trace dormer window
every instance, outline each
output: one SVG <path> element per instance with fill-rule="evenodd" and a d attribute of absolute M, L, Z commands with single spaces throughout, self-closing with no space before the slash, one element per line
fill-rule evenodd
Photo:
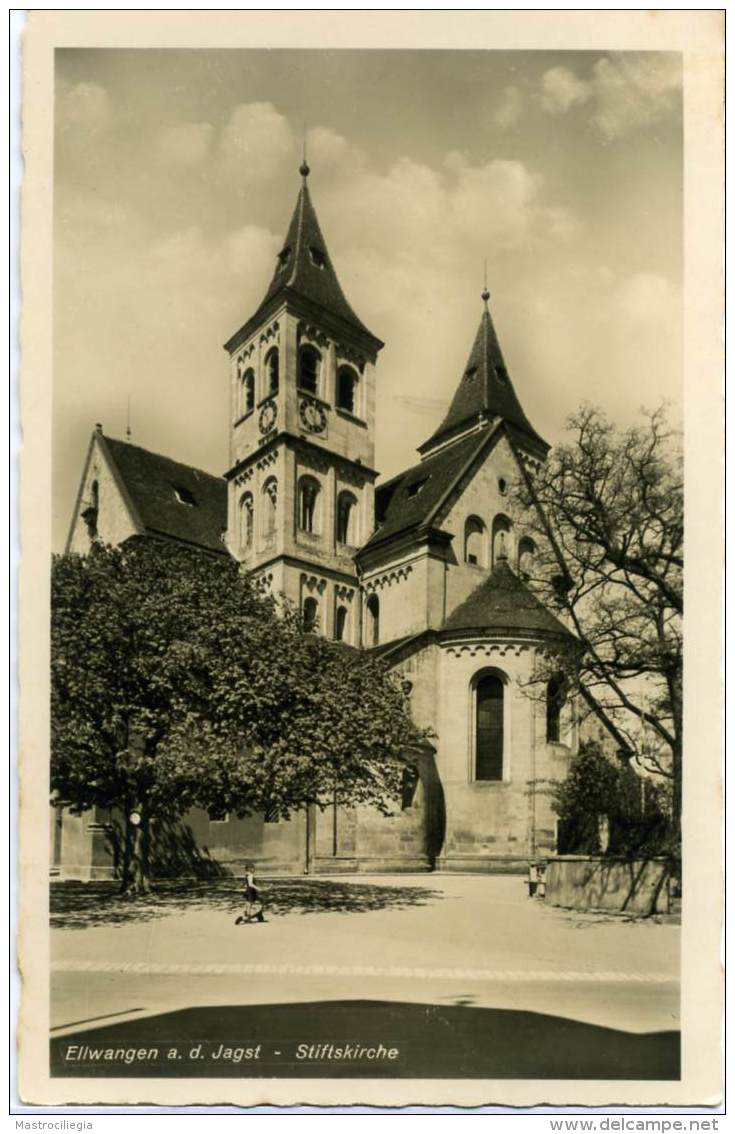
<path fill-rule="evenodd" d="M 406 487 L 406 495 L 410 498 L 417 496 L 421 491 L 429 478 L 425 477 L 422 479 L 414 482 Z"/>
<path fill-rule="evenodd" d="M 190 490 L 184 486 L 180 485 L 173 485 L 173 491 L 178 502 L 187 506 L 192 507 L 197 506 L 197 502 Z"/>
<path fill-rule="evenodd" d="M 501 365 L 495 365 L 495 372 L 498 380 L 504 383 L 507 383 L 509 379 L 507 370 L 505 366 Z"/>
<path fill-rule="evenodd" d="M 326 256 L 320 249 L 314 246 L 310 246 L 308 251 L 312 262 L 317 268 L 322 269 L 326 268 Z"/>
<path fill-rule="evenodd" d="M 291 251 L 290 247 L 286 246 L 278 253 L 277 258 L 279 266 L 279 270 L 282 270 L 288 263 L 291 255 Z"/>
<path fill-rule="evenodd" d="M 472 366 L 465 371 L 464 378 L 465 381 L 470 382 L 474 380 L 477 374 L 477 366 Z"/>

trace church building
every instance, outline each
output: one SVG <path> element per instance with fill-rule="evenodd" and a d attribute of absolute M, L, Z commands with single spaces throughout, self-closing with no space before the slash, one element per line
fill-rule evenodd
<path fill-rule="evenodd" d="M 116 544 L 137 533 L 170 539 L 236 558 L 263 588 L 291 600 L 314 632 L 380 653 L 403 680 L 416 724 L 431 731 L 432 740 L 412 755 L 419 771 L 392 815 L 338 806 L 279 822 L 193 812 L 183 821 L 199 847 L 236 874 L 251 860 L 260 873 L 420 871 L 521 871 L 531 859 L 555 852 L 556 834 L 548 783 L 563 779 L 578 743 L 574 709 L 553 680 L 543 696 L 529 684 L 536 656 L 570 633 L 525 585 L 536 547 L 513 513 L 512 482 L 541 466 L 549 450 L 524 413 L 504 360 L 484 290 L 477 332 L 446 415 L 404 472 L 379 485 L 374 453 L 381 341 L 355 314 L 343 291 L 312 205 L 305 162 L 295 210 L 263 301 L 224 345 L 229 358 L 230 438 L 226 472 L 220 478 L 105 435 L 100 425 L 92 434 L 66 550 L 85 554 L 93 540 Z M 72 816 L 59 809 L 53 814 L 52 873 L 66 878 L 109 877 L 113 870 L 103 813 Z"/>

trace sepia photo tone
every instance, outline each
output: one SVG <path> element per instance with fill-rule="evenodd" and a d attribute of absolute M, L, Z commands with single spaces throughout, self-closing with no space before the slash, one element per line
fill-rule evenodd
<path fill-rule="evenodd" d="M 66 1081 L 116 1089 L 118 1101 L 153 1097 L 146 1083 L 225 1080 L 215 1097 L 264 1080 L 355 1081 L 353 1102 L 376 1080 L 493 1082 L 474 1101 L 509 1099 L 503 1082 L 563 1083 L 572 1103 L 593 1083 L 611 1101 L 666 1100 L 685 1079 L 682 1062 L 682 922 L 689 897 L 683 631 L 685 359 L 685 58 L 681 50 L 490 50 L 57 46 L 53 54 L 53 280 L 50 631 L 48 1078 L 61 1099 Z"/>

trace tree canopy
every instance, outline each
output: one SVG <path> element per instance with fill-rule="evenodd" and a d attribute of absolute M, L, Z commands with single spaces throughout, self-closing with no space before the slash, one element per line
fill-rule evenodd
<path fill-rule="evenodd" d="M 52 646 L 51 786 L 57 800 L 79 810 L 98 806 L 140 816 L 141 835 L 127 824 L 125 864 L 138 863 L 138 882 L 145 873 L 145 840 L 152 817 L 176 818 L 192 806 L 244 815 L 262 812 L 269 820 L 281 819 L 309 805 L 325 806 L 338 796 L 343 805 L 367 804 L 388 812 L 399 797 L 404 757 L 417 738 L 401 689 L 376 656 L 308 634 L 297 614 L 260 593 L 233 561 L 150 538 L 135 538 L 116 548 L 95 545 L 88 556 L 66 555 L 55 558 L 52 567 Z"/>
<path fill-rule="evenodd" d="M 597 408 L 585 406 L 568 420 L 569 441 L 556 447 L 544 466 L 523 480 L 519 499 L 529 531 L 536 537 L 537 551 L 528 568 L 531 585 L 547 605 L 564 615 L 577 640 L 548 662 L 548 675 L 560 669 L 617 742 L 621 755 L 635 758 L 644 769 L 671 781 L 674 821 L 678 826 L 681 804 L 683 547 L 683 485 L 680 435 L 668 425 L 665 408 L 644 415 L 643 423 L 620 430 Z"/>

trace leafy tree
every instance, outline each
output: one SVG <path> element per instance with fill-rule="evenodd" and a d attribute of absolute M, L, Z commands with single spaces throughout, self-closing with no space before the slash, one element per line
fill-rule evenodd
<path fill-rule="evenodd" d="M 679 838 L 681 806 L 682 719 L 683 508 L 682 458 L 679 435 L 668 427 L 664 408 L 645 415 L 645 424 L 618 431 L 599 409 L 587 406 L 568 419 L 571 441 L 556 448 L 543 468 L 523 479 L 518 495 L 529 531 L 536 536 L 537 552 L 529 568 L 530 584 L 548 606 L 560 612 L 578 639 L 547 659 L 538 677 L 546 680 L 560 670 L 617 742 L 622 755 L 670 782 L 673 836 Z"/>
<path fill-rule="evenodd" d="M 80 811 L 94 806 L 119 809 L 124 817 L 123 888 L 132 893 L 148 888 L 151 820 L 175 818 L 193 806 L 278 819 L 311 805 L 324 807 L 337 796 L 344 805 L 368 804 L 387 812 L 399 797 L 404 756 L 417 738 L 402 691 L 375 656 L 308 634 L 295 613 L 259 593 L 233 561 L 151 539 L 135 538 L 116 548 L 95 546 L 87 557 L 68 555 L 55 558 L 52 568 L 52 787 L 57 801 Z"/>
<path fill-rule="evenodd" d="M 559 817 L 560 833 L 560 847 L 562 853 L 599 854 L 632 858 L 663 854 L 676 856 L 676 848 L 671 847 L 667 817 L 667 802 L 663 787 L 639 776 L 626 763 L 610 761 L 597 741 L 584 741 L 571 763 L 568 776 L 553 788 L 553 806 Z M 603 824 L 608 840 L 602 840 Z"/>

